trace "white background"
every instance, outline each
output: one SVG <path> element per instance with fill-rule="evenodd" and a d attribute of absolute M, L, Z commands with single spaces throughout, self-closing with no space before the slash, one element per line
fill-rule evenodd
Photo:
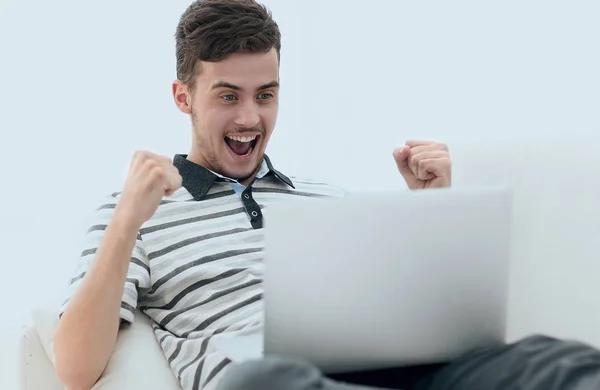
<path fill-rule="evenodd" d="M 280 118 L 268 152 L 278 168 L 288 174 L 328 179 L 353 191 L 400 189 L 404 185 L 391 157 L 392 149 L 409 138 L 429 138 L 447 142 L 453 147 L 484 140 L 541 136 L 599 134 L 600 127 L 600 3 L 596 1 L 443 1 L 267 0 L 283 33 L 281 76 L 282 88 Z M 178 18 L 190 1 L 105 0 L 101 2 L 0 0 L 0 207 L 0 327 L 13 330 L 28 319 L 29 307 L 61 290 L 77 258 L 85 220 L 103 195 L 120 189 L 133 150 L 146 149 L 170 156 L 189 152 L 190 121 L 176 109 L 171 96 L 171 83 L 175 76 L 174 33 Z"/>

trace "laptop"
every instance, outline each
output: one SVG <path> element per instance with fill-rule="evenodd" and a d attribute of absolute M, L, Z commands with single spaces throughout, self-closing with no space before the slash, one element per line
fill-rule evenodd
<path fill-rule="evenodd" d="M 264 287 L 265 321 L 263 331 L 212 341 L 234 363 L 274 355 L 300 358 L 311 362 L 327 374 L 446 362 L 477 348 L 505 343 L 510 247 L 512 194 L 509 188 L 487 188 L 483 189 L 444 189 L 367 194 L 331 199 L 309 199 L 286 202 L 265 208 L 265 272 Z"/>

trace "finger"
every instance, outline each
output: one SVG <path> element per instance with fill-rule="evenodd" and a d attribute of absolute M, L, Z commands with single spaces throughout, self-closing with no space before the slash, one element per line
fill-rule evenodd
<path fill-rule="evenodd" d="M 430 151 L 437 150 L 444 151 L 448 152 L 449 150 L 446 144 L 440 143 L 428 143 L 430 144 L 420 145 L 410 146 L 412 154 L 417 153 L 425 151 Z"/>
<path fill-rule="evenodd" d="M 170 176 L 170 185 L 169 189 L 172 193 L 180 189 L 182 185 L 182 177 L 179 172 L 175 169 L 175 170 Z"/>
<path fill-rule="evenodd" d="M 435 144 L 435 142 L 426 140 L 407 140 L 405 144 L 411 148 L 418 146 L 425 146 L 433 144 Z"/>
<path fill-rule="evenodd" d="M 450 169 L 451 163 L 449 158 L 432 158 L 430 159 L 423 159 L 419 161 L 417 172 L 417 176 L 422 180 L 429 180 L 433 179 L 437 177 L 450 177 Z"/>
<path fill-rule="evenodd" d="M 441 158 L 446 158 L 450 156 L 447 152 L 439 150 L 429 150 L 419 151 L 415 152 L 415 149 L 411 149 L 407 160 L 409 165 L 414 172 L 416 172 L 417 165 L 419 161 L 424 159 Z"/>
<path fill-rule="evenodd" d="M 178 170 L 175 166 L 170 158 L 160 155 L 153 155 L 152 157 L 157 163 L 159 165 L 162 167 L 166 174 L 165 178 L 168 182 L 170 187 L 170 184 L 172 179 L 171 177 L 176 174 L 180 174 Z"/>
<path fill-rule="evenodd" d="M 182 178 L 178 170 L 174 167 L 169 167 L 165 168 L 166 175 L 165 176 L 164 187 L 165 195 L 169 196 L 170 195 L 175 192 L 181 187 L 182 183 Z"/>
<path fill-rule="evenodd" d="M 167 188 L 164 192 L 164 196 L 171 196 L 180 188 Z"/>
<path fill-rule="evenodd" d="M 406 180 L 407 175 L 412 176 L 413 174 L 409 166 L 408 159 L 410 155 L 410 147 L 404 146 L 394 150 L 393 155 L 397 165 L 399 171 Z"/>
<path fill-rule="evenodd" d="M 134 157 L 130 169 L 131 172 L 138 172 L 143 168 L 151 169 L 155 166 L 164 166 L 161 160 L 163 157 L 148 151 L 142 150 L 134 152 Z"/>
<path fill-rule="evenodd" d="M 160 162 L 166 166 L 174 166 L 173 163 L 172 159 L 169 158 L 165 156 L 160 155 L 156 155 L 156 158 L 160 160 Z"/>
<path fill-rule="evenodd" d="M 148 152 L 144 151 L 136 151 L 133 156 L 129 169 L 130 172 L 136 172 L 143 164 L 148 158 Z"/>
<path fill-rule="evenodd" d="M 423 161 L 427 160 L 428 161 L 434 160 L 449 159 L 449 156 L 447 152 L 438 150 L 430 150 L 417 153 L 413 153 L 414 150 L 411 149 L 410 155 L 408 159 L 408 164 L 410 168 L 416 177 L 421 180 L 428 180 L 434 177 L 432 172 L 424 169 Z M 429 161 L 426 166 L 429 167 Z"/>
<path fill-rule="evenodd" d="M 173 163 L 169 158 L 169 164 L 171 175 L 171 189 L 175 191 L 179 189 L 182 185 L 182 177 L 179 170 Z"/>
<path fill-rule="evenodd" d="M 144 188 L 144 191 L 148 191 L 150 192 L 158 190 L 166 191 L 168 186 L 166 185 L 167 179 L 167 175 L 163 167 L 154 160 L 146 160 L 143 165 L 143 169 L 138 172 L 140 182 L 138 183 L 143 183 L 142 187 Z"/>

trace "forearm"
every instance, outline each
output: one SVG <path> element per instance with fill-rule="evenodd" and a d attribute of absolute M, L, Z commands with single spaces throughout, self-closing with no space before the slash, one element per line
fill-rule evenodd
<path fill-rule="evenodd" d="M 103 240 L 99 247 L 94 260 L 76 292 L 73 296 L 60 320 L 54 340 L 54 357 L 57 374 L 67 388 L 80 389 L 90 389 L 101 375 L 109 360 L 116 342 L 120 321 L 120 308 L 129 265 L 138 230 L 135 226 L 128 224 L 126 219 L 120 218 L 116 215 L 108 226 Z"/>

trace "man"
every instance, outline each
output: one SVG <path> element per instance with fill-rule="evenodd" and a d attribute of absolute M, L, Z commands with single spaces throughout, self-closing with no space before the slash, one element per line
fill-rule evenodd
<path fill-rule="evenodd" d="M 120 326 L 132 322 L 134 309 L 138 308 L 152 319 L 155 335 L 172 370 L 184 389 L 359 389 L 363 385 L 396 388 L 418 384 L 420 389 L 491 389 L 502 388 L 551 389 L 600 388 L 600 355 L 584 345 L 537 337 L 493 351 L 482 351 L 446 366 L 424 367 L 352 374 L 327 379 L 308 363 L 273 358 L 236 366 L 212 346 L 212 340 L 262 326 L 262 210 L 274 202 L 300 196 L 343 196 L 343 191 L 325 184 L 289 178 L 277 170 L 264 152 L 277 120 L 279 87 L 280 30 L 266 9 L 253 0 L 200 0 L 193 3 L 182 16 L 176 32 L 177 79 L 172 86 L 176 106 L 192 120 L 193 139 L 189 155 L 177 155 L 173 160 L 143 151 L 134 155 L 123 192 L 111 195 L 96 211 L 96 217 L 87 234 L 77 273 L 71 281 L 69 297 L 63 306 L 54 344 L 57 375 L 68 390 L 90 389 L 101 375 L 113 351 Z M 450 156 L 443 143 L 412 141 L 393 152 L 397 166 L 410 190 L 451 186 Z"/>

